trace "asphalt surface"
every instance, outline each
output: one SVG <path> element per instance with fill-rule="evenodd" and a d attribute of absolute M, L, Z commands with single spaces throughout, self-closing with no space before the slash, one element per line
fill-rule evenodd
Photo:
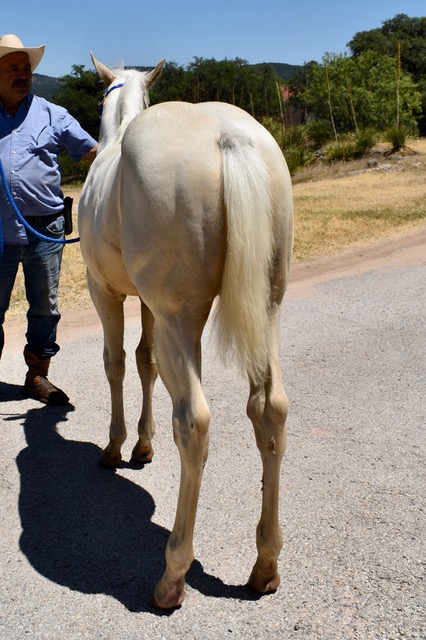
<path fill-rule="evenodd" d="M 267 638 L 335 640 L 394 640 L 426 638 L 424 569 L 425 563 L 425 267 L 418 261 L 388 253 L 386 261 L 369 266 L 360 252 L 354 270 L 335 269 L 305 288 L 295 279 L 282 310 L 282 370 L 290 402 L 288 446 L 282 469 L 281 521 L 286 541 L 280 560 L 282 583 L 277 593 L 259 598 L 244 587 L 255 558 L 255 529 L 260 510 L 261 469 L 252 429 L 245 415 L 248 385 L 232 368 L 223 370 L 207 331 L 204 352 L 204 391 L 212 413 L 210 453 L 205 472 L 195 531 L 196 558 L 187 577 L 187 597 L 181 609 L 159 613 L 149 604 L 153 586 L 163 571 L 165 545 L 173 522 L 179 478 L 178 454 L 172 439 L 170 401 L 160 381 L 155 392 L 156 437 L 154 462 L 140 470 L 125 464 L 115 471 L 101 469 L 97 464 L 100 448 L 106 445 L 109 421 L 109 395 L 102 364 L 102 336 L 98 323 L 83 332 L 69 333 L 51 367 L 51 379 L 71 395 L 74 407 L 50 408 L 20 396 L 25 369 L 18 335 L 7 346 L 0 365 L 0 406 L 1 420 L 0 635 L 1 639 L 92 640 Z M 126 333 L 127 371 L 125 386 L 128 439 L 123 450 L 128 459 L 135 440 L 141 393 L 133 355 L 139 336 L 138 322 L 131 316 Z"/>

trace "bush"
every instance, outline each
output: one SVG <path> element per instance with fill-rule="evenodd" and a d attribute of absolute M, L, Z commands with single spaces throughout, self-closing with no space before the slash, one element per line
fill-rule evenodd
<path fill-rule="evenodd" d="M 383 136 L 383 140 L 391 144 L 391 153 L 393 153 L 406 149 L 408 141 L 410 137 L 408 130 L 404 127 L 398 126 L 393 126 L 386 130 Z"/>
<path fill-rule="evenodd" d="M 336 142 L 328 145 L 325 151 L 325 160 L 327 163 L 338 162 L 345 162 L 356 159 L 358 157 L 355 143 L 352 141 L 348 141 L 344 142 Z"/>
<path fill-rule="evenodd" d="M 310 121 L 305 127 L 305 132 L 307 140 L 312 144 L 315 149 L 319 149 L 327 142 L 331 140 L 333 136 L 333 132 L 331 127 L 328 122 L 323 120 L 317 121 Z"/>
<path fill-rule="evenodd" d="M 366 128 L 350 135 L 341 141 L 335 142 L 327 146 L 325 154 L 326 162 L 332 162 L 341 161 L 346 162 L 358 159 L 363 156 L 374 147 L 379 137 L 376 131 L 371 128 Z"/>
<path fill-rule="evenodd" d="M 302 146 L 306 144 L 306 134 L 305 127 L 301 125 L 296 126 L 286 127 L 284 134 L 283 147 L 285 149 L 293 146 L 298 147 Z"/>
<path fill-rule="evenodd" d="M 85 181 L 91 164 L 86 160 L 81 160 L 75 164 L 72 160 L 64 151 L 59 158 L 59 162 L 61 170 L 62 180 L 62 184 L 80 183 Z"/>
<path fill-rule="evenodd" d="M 297 171 L 310 164 L 315 160 L 315 155 L 308 149 L 304 145 L 298 146 L 293 145 L 284 150 L 284 155 L 291 175 L 294 175 Z"/>
<path fill-rule="evenodd" d="M 269 117 L 260 119 L 261 124 L 270 132 L 282 150 L 294 146 L 301 146 L 305 144 L 307 140 L 305 130 L 305 126 L 300 125 L 296 126 L 284 127 L 282 121 Z"/>
<path fill-rule="evenodd" d="M 280 147 L 283 148 L 283 127 L 282 123 L 278 120 L 271 117 L 265 117 L 260 119 L 260 123 L 265 127 L 274 138 Z"/>
<path fill-rule="evenodd" d="M 359 131 L 354 134 L 354 139 L 355 149 L 358 156 L 356 157 L 361 157 L 367 153 L 375 146 L 379 139 L 379 133 L 374 129 L 369 127 Z"/>

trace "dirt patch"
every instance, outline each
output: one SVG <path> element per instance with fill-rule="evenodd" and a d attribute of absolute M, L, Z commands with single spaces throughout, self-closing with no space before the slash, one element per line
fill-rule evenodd
<path fill-rule="evenodd" d="M 303 297 L 319 284 L 332 280 L 360 275 L 375 270 L 394 269 L 425 264 L 426 227 L 424 226 L 404 236 L 363 246 L 330 256 L 326 256 L 311 262 L 297 264 L 293 266 L 286 296 L 289 300 Z"/>

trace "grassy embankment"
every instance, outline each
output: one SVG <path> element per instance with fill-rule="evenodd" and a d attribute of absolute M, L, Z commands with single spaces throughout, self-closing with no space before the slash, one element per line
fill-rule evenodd
<path fill-rule="evenodd" d="M 308 261 L 320 256 L 402 233 L 422 224 L 426 216 L 426 139 L 410 143 L 409 151 L 403 155 L 385 155 L 386 148 L 382 146 L 380 155 L 373 156 L 379 164 L 369 169 L 366 158 L 352 162 L 330 165 L 315 165 L 294 175 L 295 235 L 294 262 Z M 91 305 L 85 278 L 85 270 L 78 243 L 65 246 L 61 279 L 60 302 L 61 310 L 83 309 Z M 7 320 L 23 319 L 26 307 L 22 276 L 19 272 Z M 74 197 L 74 210 L 76 218 L 79 189 L 67 187 L 65 191 Z"/>

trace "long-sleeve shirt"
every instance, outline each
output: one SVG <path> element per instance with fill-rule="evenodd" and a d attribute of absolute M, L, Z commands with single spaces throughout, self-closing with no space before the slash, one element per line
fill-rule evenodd
<path fill-rule="evenodd" d="M 97 143 L 65 109 L 31 94 L 20 106 L 16 116 L 12 116 L 3 109 L 0 102 L 0 157 L 9 188 L 18 209 L 23 216 L 47 216 L 61 213 L 63 209 L 63 195 L 61 189 L 61 174 L 58 160 L 62 146 L 75 163 L 94 147 Z M 28 244 L 25 227 L 20 223 L 10 203 L 0 179 L 0 211 L 4 244 Z"/>

